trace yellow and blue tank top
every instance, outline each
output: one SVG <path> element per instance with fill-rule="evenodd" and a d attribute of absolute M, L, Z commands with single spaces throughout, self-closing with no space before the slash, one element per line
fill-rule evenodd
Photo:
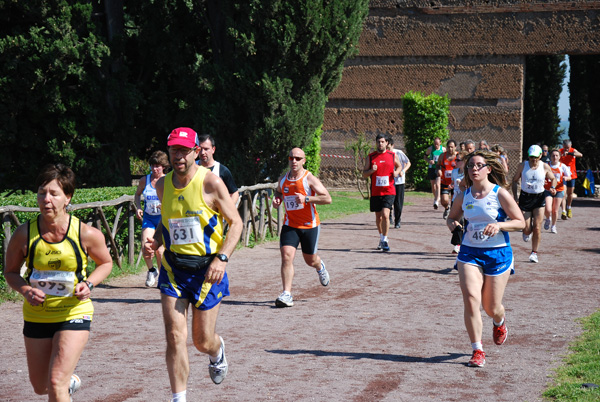
<path fill-rule="evenodd" d="M 42 290 L 47 295 L 43 304 L 39 306 L 33 306 L 25 301 L 23 308 L 24 320 L 29 322 L 46 323 L 62 322 L 77 319 L 91 320 L 94 309 L 90 299 L 80 301 L 73 294 L 75 285 L 87 279 L 86 269 L 88 262 L 88 257 L 81 244 L 81 222 L 77 217 L 71 216 L 67 233 L 61 241 L 54 243 L 44 240 L 40 233 L 39 216 L 28 221 L 28 246 L 27 255 L 25 260 L 27 268 L 24 279 L 32 286 Z"/>
<path fill-rule="evenodd" d="M 223 221 L 220 213 L 210 208 L 206 203 L 203 197 L 203 183 L 206 176 L 211 171 L 199 165 L 198 169 L 190 183 L 186 187 L 178 189 L 173 186 L 173 172 L 169 172 L 165 177 L 162 204 L 162 214 L 161 218 L 163 227 L 162 231 L 163 243 L 166 249 L 179 254 L 204 256 L 216 253 L 220 248 L 223 242 Z"/>

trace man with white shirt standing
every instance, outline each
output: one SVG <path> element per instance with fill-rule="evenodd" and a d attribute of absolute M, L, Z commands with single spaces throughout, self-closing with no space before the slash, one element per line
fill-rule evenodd
<path fill-rule="evenodd" d="M 394 148 L 394 141 L 392 137 L 388 138 L 388 150 L 393 151 L 398 158 L 401 165 L 401 169 L 398 176 L 394 178 L 394 182 L 396 193 L 393 206 L 394 226 L 397 229 L 401 227 L 401 217 L 404 201 L 405 179 L 405 173 L 411 167 L 411 162 L 403 151 L 397 148 Z"/>

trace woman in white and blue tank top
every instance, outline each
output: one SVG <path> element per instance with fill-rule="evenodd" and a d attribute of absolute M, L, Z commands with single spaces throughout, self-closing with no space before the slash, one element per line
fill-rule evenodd
<path fill-rule="evenodd" d="M 482 346 L 482 320 L 480 305 L 494 321 L 493 334 L 494 342 L 498 345 L 503 344 L 507 337 L 504 309 L 502 302 L 504 291 L 510 275 L 514 270 L 514 260 L 508 232 L 522 230 L 525 225 L 523 216 L 516 202 L 504 187 L 508 186 L 504 168 L 495 153 L 484 151 L 476 151 L 467 156 L 465 161 L 466 173 L 464 179 L 467 189 L 456 198 L 446 221 L 451 232 L 460 226 L 460 219 L 464 216 L 465 220 L 464 235 L 456 263 L 459 273 L 460 284 L 464 302 L 464 320 L 473 350 L 473 354 L 468 366 L 481 367 L 485 364 L 485 353 Z"/>
<path fill-rule="evenodd" d="M 145 244 L 148 239 L 152 239 L 161 218 L 161 204 L 155 189 L 155 185 L 158 180 L 166 174 L 166 170 L 169 165 L 168 157 L 164 151 L 155 151 L 151 156 L 149 160 L 151 173 L 141 178 L 134 197 L 134 202 L 136 206 L 138 219 L 142 220 L 142 244 Z M 153 256 L 143 256 L 148 269 L 146 281 L 146 286 L 151 287 L 155 285 L 158 275 L 158 271 L 157 267 L 160 267 L 164 248 L 160 248 L 155 252 L 157 263 L 156 268 L 153 264 Z M 142 194 L 144 197 L 144 207 L 142 210 L 141 201 Z"/>

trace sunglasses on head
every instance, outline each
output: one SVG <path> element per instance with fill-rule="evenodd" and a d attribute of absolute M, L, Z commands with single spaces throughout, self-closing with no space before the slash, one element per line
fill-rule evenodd
<path fill-rule="evenodd" d="M 293 156 L 290 156 L 288 157 L 289 161 L 294 161 L 292 160 L 299 161 L 300 161 L 305 158 L 301 157 Z"/>

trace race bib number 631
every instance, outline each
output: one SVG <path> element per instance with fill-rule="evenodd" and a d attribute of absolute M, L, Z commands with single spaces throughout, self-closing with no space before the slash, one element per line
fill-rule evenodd
<path fill-rule="evenodd" d="M 173 219 L 169 219 L 169 230 L 173 244 L 181 245 L 197 243 L 201 241 L 201 226 L 199 217 L 195 216 L 191 217 Z"/>

